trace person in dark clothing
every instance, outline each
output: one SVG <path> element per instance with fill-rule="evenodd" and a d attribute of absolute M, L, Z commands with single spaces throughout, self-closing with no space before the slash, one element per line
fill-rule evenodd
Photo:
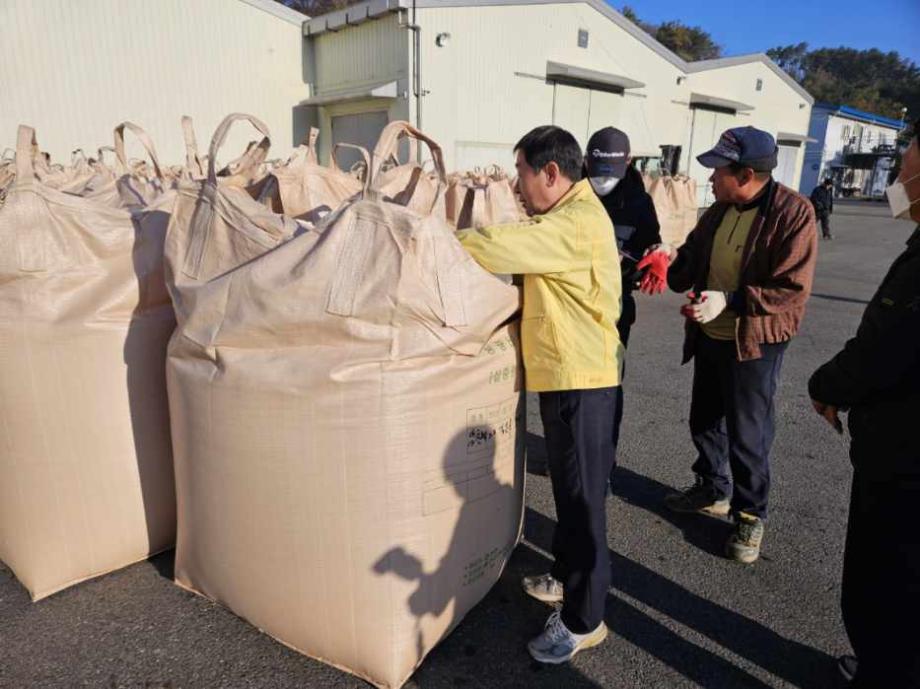
<path fill-rule="evenodd" d="M 920 689 L 920 658 L 916 644 L 916 627 L 920 614 L 920 531 L 916 526 L 916 510 L 920 500 L 920 436 L 915 428 L 920 417 L 920 225 L 907 242 L 907 249 L 897 258 L 864 312 L 856 334 L 835 357 L 818 369 L 808 383 L 813 406 L 840 434 L 844 431 L 837 413 L 847 410 L 853 475 L 843 570 L 841 604 L 844 624 L 856 657 L 841 657 L 840 667 L 845 676 L 852 675 L 852 689 L 895 687 L 902 689 Z M 917 136 L 920 120 L 915 125 L 915 135 L 904 157 L 899 182 L 889 188 L 888 196 L 895 217 L 908 217 L 920 224 L 920 151 Z"/>
<path fill-rule="evenodd" d="M 621 259 L 622 291 L 622 308 L 617 327 L 622 345 L 627 348 L 631 327 L 636 318 L 636 303 L 633 294 L 638 277 L 637 264 L 651 246 L 661 243 L 660 228 L 653 201 L 646 191 L 641 175 L 631 163 L 629 138 L 624 132 L 612 127 L 605 127 L 592 135 L 588 142 L 585 158 L 585 174 L 612 221 L 616 240 Z M 623 413 L 623 385 L 617 387 L 618 398 L 614 423 L 614 451 L 617 447 Z M 612 486 L 616 460 L 609 479 Z"/>
<path fill-rule="evenodd" d="M 833 212 L 833 181 L 828 178 L 820 185 L 816 187 L 811 194 L 810 199 L 814 207 L 817 221 L 821 223 L 822 235 L 823 239 L 833 239 L 830 228 L 830 222 L 829 217 Z"/>

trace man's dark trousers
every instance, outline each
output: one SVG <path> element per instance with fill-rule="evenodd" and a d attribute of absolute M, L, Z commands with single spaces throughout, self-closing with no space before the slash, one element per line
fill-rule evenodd
<path fill-rule="evenodd" d="M 540 408 L 547 450 L 549 468 L 557 514 L 557 524 L 553 541 L 554 564 L 550 574 L 564 584 L 564 599 L 561 613 L 562 621 L 571 632 L 581 634 L 593 631 L 603 619 L 606 599 L 610 583 L 610 568 L 606 529 L 606 507 L 605 502 L 608 478 L 614 458 L 613 425 L 616 412 L 617 386 L 596 389 L 540 392 Z"/>
<path fill-rule="evenodd" d="M 879 478 L 862 474 L 859 469 L 854 471 L 845 552 L 841 602 L 845 627 L 858 662 L 857 674 L 852 685 L 853 689 L 920 689 L 920 654 L 917 647 L 917 622 L 920 617 L 920 531 L 917 527 L 916 507 L 920 502 L 920 474 Z M 881 438 L 874 456 L 866 459 L 879 466 L 892 456 Z"/>
<path fill-rule="evenodd" d="M 816 218 L 819 222 L 821 226 L 822 234 L 823 238 L 832 238 L 830 226 L 829 214 L 825 213 L 821 213 L 823 214 L 818 214 Z"/>
<path fill-rule="evenodd" d="M 717 498 L 731 497 L 731 509 L 766 519 L 770 479 L 769 454 L 774 435 L 774 399 L 784 353 L 789 342 L 761 345 L 762 358 L 738 362 L 735 342 L 711 339 L 700 331 L 696 343 L 690 422 L 691 435 L 699 455 L 692 469 L 706 484 L 713 486 Z"/>

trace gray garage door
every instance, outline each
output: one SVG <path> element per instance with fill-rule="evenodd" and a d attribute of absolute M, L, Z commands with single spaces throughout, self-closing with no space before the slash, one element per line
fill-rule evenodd
<path fill-rule="evenodd" d="M 372 153 L 382 130 L 388 122 L 388 116 L 386 111 L 375 111 L 363 113 L 332 117 L 332 143 L 348 143 L 362 146 Z M 347 169 L 360 160 L 360 156 L 357 152 L 346 149 L 336 155 L 341 168 Z"/>

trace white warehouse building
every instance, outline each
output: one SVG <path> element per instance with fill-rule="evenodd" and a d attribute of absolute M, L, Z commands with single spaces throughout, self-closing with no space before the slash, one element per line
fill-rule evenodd
<path fill-rule="evenodd" d="M 591 132 L 610 124 L 630 135 L 634 156 L 661 156 L 661 146 L 680 147 L 677 170 L 697 179 L 700 205 L 712 203 L 707 171 L 696 163 L 695 156 L 713 145 L 723 129 L 751 124 L 773 133 L 781 147 L 777 179 L 797 189 L 813 98 L 764 54 L 687 63 L 601 0 L 371 0 L 306 22 L 303 29 L 310 43 L 313 94 L 304 104 L 316 107 L 322 147 L 349 140 L 371 146 L 386 119 L 403 118 L 415 123 L 442 145 L 449 168 L 465 169 L 494 162 L 510 166 L 512 145 L 531 127 L 551 123 L 568 128 L 584 145 Z"/>
<path fill-rule="evenodd" d="M 442 145 L 449 170 L 496 163 L 510 168 L 514 143 L 532 127 L 553 122 L 570 130 L 584 146 L 591 132 L 609 124 L 628 132 L 635 156 L 658 159 L 664 150 L 674 170 L 698 180 L 700 205 L 712 203 L 707 174 L 694 160 L 730 126 L 754 125 L 773 133 L 781 147 L 777 179 L 798 189 L 813 98 L 763 54 L 687 63 L 600 0 L 371 0 L 311 20 L 270 0 L 82 0 L 5 0 L 0 6 L 0 142 L 10 145 L 19 122 L 36 126 L 42 147 L 60 160 L 78 146 L 88 152 L 110 142 L 112 127 L 126 119 L 146 127 L 168 163 L 184 158 L 180 116 L 191 115 L 203 144 L 223 116 L 237 110 L 262 117 L 273 133 L 273 155 L 283 157 L 313 124 L 320 127 L 320 151 L 324 158 L 335 142 L 347 142 L 372 147 L 383 124 L 392 119 L 407 119 Z M 253 135 L 242 126 L 228 145 L 240 147 Z"/>

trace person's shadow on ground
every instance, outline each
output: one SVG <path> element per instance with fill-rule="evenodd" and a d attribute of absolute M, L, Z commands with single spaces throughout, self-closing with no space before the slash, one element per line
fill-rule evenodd
<path fill-rule="evenodd" d="M 640 610 L 636 604 L 650 608 L 701 634 L 736 655 L 801 689 L 826 689 L 839 685 L 831 655 L 781 636 L 764 625 L 691 592 L 650 569 L 611 551 L 612 589 L 607 602 L 606 621 L 611 631 L 702 687 L 720 688 L 727 687 L 766 687 L 770 685 L 725 658 L 686 639 Z M 520 583 L 521 576 L 549 571 L 552 562 L 544 553 L 550 552 L 555 521 L 529 507 L 525 510 L 524 541 L 519 545 L 500 580 L 484 601 L 453 635 L 432 652 L 416 676 L 430 682 L 430 676 L 442 671 L 459 673 L 452 686 L 464 686 L 464 667 L 473 678 L 494 661 L 508 668 L 508 678 L 494 683 L 486 676 L 473 682 L 480 686 L 577 687 L 597 686 L 573 665 L 547 666 L 532 661 L 524 648 L 528 639 L 539 631 L 551 608 L 524 595 Z M 732 528 L 728 521 L 711 518 L 691 519 L 670 513 L 661 500 L 673 489 L 620 467 L 614 489 L 616 496 L 654 513 L 680 528 L 688 542 L 721 557 L 723 542 Z M 542 438 L 527 432 L 527 472 L 544 476 L 545 454 Z"/>
<path fill-rule="evenodd" d="M 621 594 L 660 613 L 710 639 L 729 651 L 801 689 L 827 689 L 836 685 L 835 659 L 828 654 L 798 642 L 786 639 L 762 624 L 689 591 L 658 573 L 611 550 L 612 590 L 608 597 L 606 621 L 611 630 L 703 687 L 763 687 L 768 685 L 730 662 L 685 640 L 653 620 L 617 594 Z M 525 519 L 526 540 L 543 550 L 550 549 L 555 521 L 527 507 Z M 630 492 L 645 480 L 634 474 L 627 480 L 617 481 L 617 491 Z M 640 486 L 657 496 L 668 491 L 664 485 L 651 481 L 655 486 Z"/>

